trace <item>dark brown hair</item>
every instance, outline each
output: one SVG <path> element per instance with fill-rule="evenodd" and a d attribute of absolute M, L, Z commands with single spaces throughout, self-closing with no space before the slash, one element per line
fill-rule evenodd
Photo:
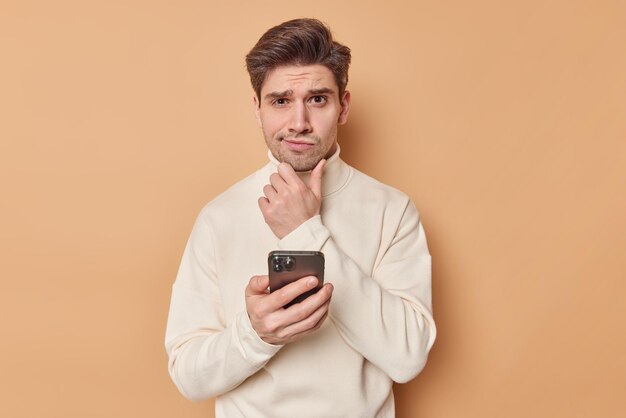
<path fill-rule="evenodd" d="M 351 57 L 350 49 L 333 40 L 330 30 L 326 25 L 317 19 L 303 18 L 288 21 L 274 27 L 265 32 L 246 57 L 246 67 L 251 79 L 252 86 L 259 100 L 262 87 L 269 72 L 275 68 L 288 65 L 307 65 L 320 64 L 325 66 L 332 71 L 339 90 L 339 99 L 342 99 L 348 80 L 348 73 Z"/>

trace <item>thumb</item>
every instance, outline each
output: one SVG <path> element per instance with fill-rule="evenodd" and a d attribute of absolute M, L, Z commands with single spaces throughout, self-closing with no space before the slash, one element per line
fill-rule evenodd
<path fill-rule="evenodd" d="M 316 197 L 320 200 L 322 199 L 322 177 L 324 168 L 326 163 L 326 159 L 321 159 L 316 166 L 312 171 L 310 177 L 309 187 Z"/>
<path fill-rule="evenodd" d="M 250 280 L 245 292 L 247 296 L 252 296 L 262 294 L 267 294 L 267 289 L 269 285 L 269 280 L 268 276 L 264 275 L 265 276 L 253 276 Z"/>

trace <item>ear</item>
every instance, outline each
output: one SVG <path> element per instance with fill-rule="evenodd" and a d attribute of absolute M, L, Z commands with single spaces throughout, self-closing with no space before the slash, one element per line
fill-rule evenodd
<path fill-rule="evenodd" d="M 339 115 L 338 122 L 339 125 L 342 125 L 346 123 L 348 117 L 350 106 L 351 95 L 349 91 L 345 90 L 341 102 L 341 111 Z"/>
<path fill-rule="evenodd" d="M 260 115 L 260 103 L 258 99 L 256 94 L 254 94 L 253 99 L 253 103 L 254 107 L 255 117 L 257 121 L 258 126 L 262 128 L 262 125 Z"/>

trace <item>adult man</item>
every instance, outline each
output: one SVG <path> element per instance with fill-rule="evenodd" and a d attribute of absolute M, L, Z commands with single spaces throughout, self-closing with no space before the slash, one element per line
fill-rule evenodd
<path fill-rule="evenodd" d="M 340 160 L 336 126 L 347 121 L 351 94 L 345 89 L 351 50 L 333 40 L 327 27 L 315 19 L 298 19 L 278 25 L 264 34 L 245 59 L 253 86 L 256 116 L 268 146 L 270 163 L 211 201 L 199 215 L 187 245 L 173 290 L 166 340 L 170 375 L 182 393 L 193 400 L 217 396 L 216 411 L 218 417 L 392 417 L 394 413 L 392 381 L 405 382 L 414 377 L 423 367 L 436 334 L 430 306 L 430 256 L 416 209 L 405 195 L 357 171 Z M 305 277 L 271 294 L 267 292 L 267 253 L 275 249 L 316 250 L 325 253 L 327 282 L 318 293 L 284 310 L 286 302 L 318 285 L 315 277 Z"/>

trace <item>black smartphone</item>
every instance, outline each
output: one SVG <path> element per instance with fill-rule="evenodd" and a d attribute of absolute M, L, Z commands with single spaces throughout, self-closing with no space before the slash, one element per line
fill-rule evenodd
<path fill-rule="evenodd" d="M 269 274 L 270 292 L 273 292 L 294 281 L 307 276 L 314 276 L 318 278 L 319 283 L 315 288 L 300 295 L 283 307 L 286 308 L 305 299 L 315 293 L 322 287 L 324 280 L 324 256 L 322 252 L 316 251 L 271 251 L 268 256 L 268 268 Z"/>

